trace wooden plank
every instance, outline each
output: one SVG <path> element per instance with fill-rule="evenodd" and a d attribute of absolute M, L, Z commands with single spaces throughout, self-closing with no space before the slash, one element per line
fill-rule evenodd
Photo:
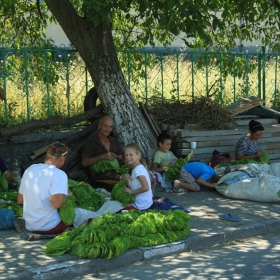
<path fill-rule="evenodd" d="M 193 141 L 176 142 L 178 148 L 190 148 L 190 142 L 196 142 L 197 144 L 197 148 L 216 146 L 235 146 L 237 142 L 241 137 L 239 135 L 237 139 L 231 139 L 233 138 L 228 139 L 224 139 L 225 136 L 222 137 L 218 139 L 220 140 L 213 140 L 215 139 L 209 137 L 209 139 L 201 139 L 200 141 L 196 138 L 190 139 L 192 138 L 188 139 Z M 266 137 L 268 138 L 263 137 L 262 138 L 258 140 L 258 142 L 259 146 L 265 144 L 270 143 L 273 145 L 278 146 L 278 141 L 280 144 L 280 138 L 278 137 Z"/>
<path fill-rule="evenodd" d="M 155 137 L 157 137 L 158 133 L 157 129 L 154 124 L 150 117 L 150 116 L 145 107 L 145 104 L 143 103 L 139 103 L 142 113 L 143 111 L 144 117 L 146 120 L 149 126 Z"/>
<path fill-rule="evenodd" d="M 52 146 L 60 142 L 57 141 L 55 142 L 50 144 L 37 150 L 32 152 L 29 156 L 32 160 L 33 160 L 39 156 L 45 153 L 50 145 L 51 146 Z"/>
<path fill-rule="evenodd" d="M 266 100 L 263 100 L 259 98 L 254 96 L 251 96 L 246 98 L 240 97 L 239 100 L 252 104 L 252 105 L 256 105 L 255 104 L 261 105 L 266 102 L 264 101 Z"/>
<path fill-rule="evenodd" d="M 254 114 L 256 115 L 249 115 L 245 114 L 243 115 L 238 115 L 231 117 L 235 120 L 236 119 L 245 119 L 243 118 L 248 119 L 256 119 L 262 117 L 259 115 Z"/>
<path fill-rule="evenodd" d="M 145 106 L 146 110 L 150 117 L 152 122 L 153 122 L 154 125 L 156 129 L 158 134 L 162 133 L 161 129 L 158 124 L 158 122 L 157 122 L 155 117 L 150 111 L 149 107 L 145 102 L 144 104 L 144 108 Z"/>
<path fill-rule="evenodd" d="M 146 124 L 149 134 L 151 137 L 154 147 L 157 147 L 157 135 L 155 131 L 155 130 L 152 129 L 150 123 L 147 118 L 144 111 L 143 112 L 141 105 L 140 107 L 140 111 L 143 117 L 145 122 L 146 122 Z"/>
<path fill-rule="evenodd" d="M 246 102 L 239 101 L 239 102 L 234 103 L 227 106 L 223 108 L 228 111 L 232 116 L 237 115 L 246 111 L 259 105 L 259 104 L 254 105 Z"/>
<path fill-rule="evenodd" d="M 191 137 L 198 136 L 203 136 L 207 137 L 212 136 L 231 135 L 247 135 L 248 131 L 248 129 L 247 128 L 239 127 L 234 129 L 228 130 L 199 130 L 193 131 L 195 130 L 189 131 L 191 130 L 186 130 L 180 129 L 182 130 L 178 130 L 178 136 L 181 137 L 186 137 L 193 136 Z M 275 124 L 273 125 L 268 126 L 270 127 L 265 126 L 265 132 L 276 132 L 280 131 L 280 126 L 279 124 Z"/>
<path fill-rule="evenodd" d="M 258 118 L 254 119 L 254 120 L 259 122 L 264 125 L 265 124 L 278 124 L 278 120 L 277 119 L 267 118 Z M 238 126 L 246 126 L 248 127 L 250 120 L 246 119 L 236 119 L 235 122 L 236 122 Z"/>
<path fill-rule="evenodd" d="M 264 103 L 265 101 L 257 97 L 251 96 L 252 97 L 244 98 L 240 98 L 239 101 L 236 102 L 225 107 L 223 107 L 233 115 L 231 116 L 237 115 L 255 107 L 256 107 Z"/>
<path fill-rule="evenodd" d="M 215 150 L 215 147 L 209 147 L 209 149 L 205 148 L 195 149 L 194 152 L 195 155 L 212 155 L 214 150 Z M 232 156 L 230 157 L 234 157 L 234 149 L 230 150 L 226 150 L 222 149 L 225 147 L 221 146 L 220 146 L 218 150 L 221 153 L 228 153 Z M 190 153 L 191 149 L 177 149 L 177 155 L 186 155 Z M 277 154 L 279 153 L 279 149 L 274 149 L 270 147 L 267 149 L 266 149 L 269 154 L 270 155 Z M 260 149 L 265 147 L 259 147 Z"/>
<path fill-rule="evenodd" d="M 193 137 L 181 138 L 177 138 L 173 139 L 173 142 L 176 143 L 181 143 L 200 142 L 204 142 L 223 141 L 232 141 L 232 140 L 236 142 L 242 137 L 246 135 L 246 134 L 242 135 L 228 135 L 216 137 L 202 137 L 204 136 L 199 137 L 197 136 Z M 280 136 L 280 132 L 277 132 L 273 133 L 267 133 L 263 134 L 262 138 L 258 140 L 258 143 L 267 142 L 276 142 L 280 140 L 279 138 Z"/>

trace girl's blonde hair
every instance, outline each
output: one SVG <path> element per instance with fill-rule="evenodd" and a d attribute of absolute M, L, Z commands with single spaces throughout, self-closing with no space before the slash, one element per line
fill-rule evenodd
<path fill-rule="evenodd" d="M 131 143 L 127 145 L 126 145 L 124 149 L 124 151 L 128 148 L 132 149 L 134 150 L 136 154 L 141 154 L 140 161 L 140 163 L 144 165 L 147 170 L 148 168 L 146 161 L 142 156 L 142 153 L 140 148 L 138 144 L 136 143 Z"/>
<path fill-rule="evenodd" d="M 48 147 L 46 154 L 46 160 L 50 159 L 51 158 L 53 159 L 58 158 L 62 156 L 66 156 L 70 154 L 70 150 L 65 144 L 61 143 L 57 143 L 53 145 Z"/>

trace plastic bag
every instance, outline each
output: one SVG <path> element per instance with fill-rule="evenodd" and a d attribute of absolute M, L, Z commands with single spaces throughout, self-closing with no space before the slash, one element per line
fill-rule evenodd
<path fill-rule="evenodd" d="M 15 214 L 14 216 L 14 211 L 10 209 L 6 208 L 2 208 L 1 210 L 0 208 L 0 230 L 4 230 L 13 229 L 14 227 L 14 222 L 16 219 Z"/>

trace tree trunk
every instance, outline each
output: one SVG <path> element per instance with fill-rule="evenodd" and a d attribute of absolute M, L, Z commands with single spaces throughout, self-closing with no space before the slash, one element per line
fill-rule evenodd
<path fill-rule="evenodd" d="M 110 27 L 106 27 L 100 24 L 95 28 L 92 22 L 88 21 L 86 17 L 80 17 L 68 0 L 46 0 L 45 2 L 59 23 L 71 42 L 80 54 L 84 61 L 91 76 L 102 103 L 105 112 L 114 119 L 115 125 L 115 130 L 120 141 L 124 145 L 133 142 L 137 142 L 144 153 L 149 149 L 154 148 L 153 142 L 148 132 L 147 126 L 130 92 L 120 67 L 113 42 L 112 31 Z"/>

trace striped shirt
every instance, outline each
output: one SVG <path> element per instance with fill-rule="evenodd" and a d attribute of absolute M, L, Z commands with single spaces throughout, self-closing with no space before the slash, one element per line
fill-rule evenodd
<path fill-rule="evenodd" d="M 235 149 L 235 159 L 237 159 L 237 154 L 250 155 L 256 153 L 258 150 L 258 146 L 257 141 L 253 142 L 249 136 L 243 136 L 237 143 Z"/>

